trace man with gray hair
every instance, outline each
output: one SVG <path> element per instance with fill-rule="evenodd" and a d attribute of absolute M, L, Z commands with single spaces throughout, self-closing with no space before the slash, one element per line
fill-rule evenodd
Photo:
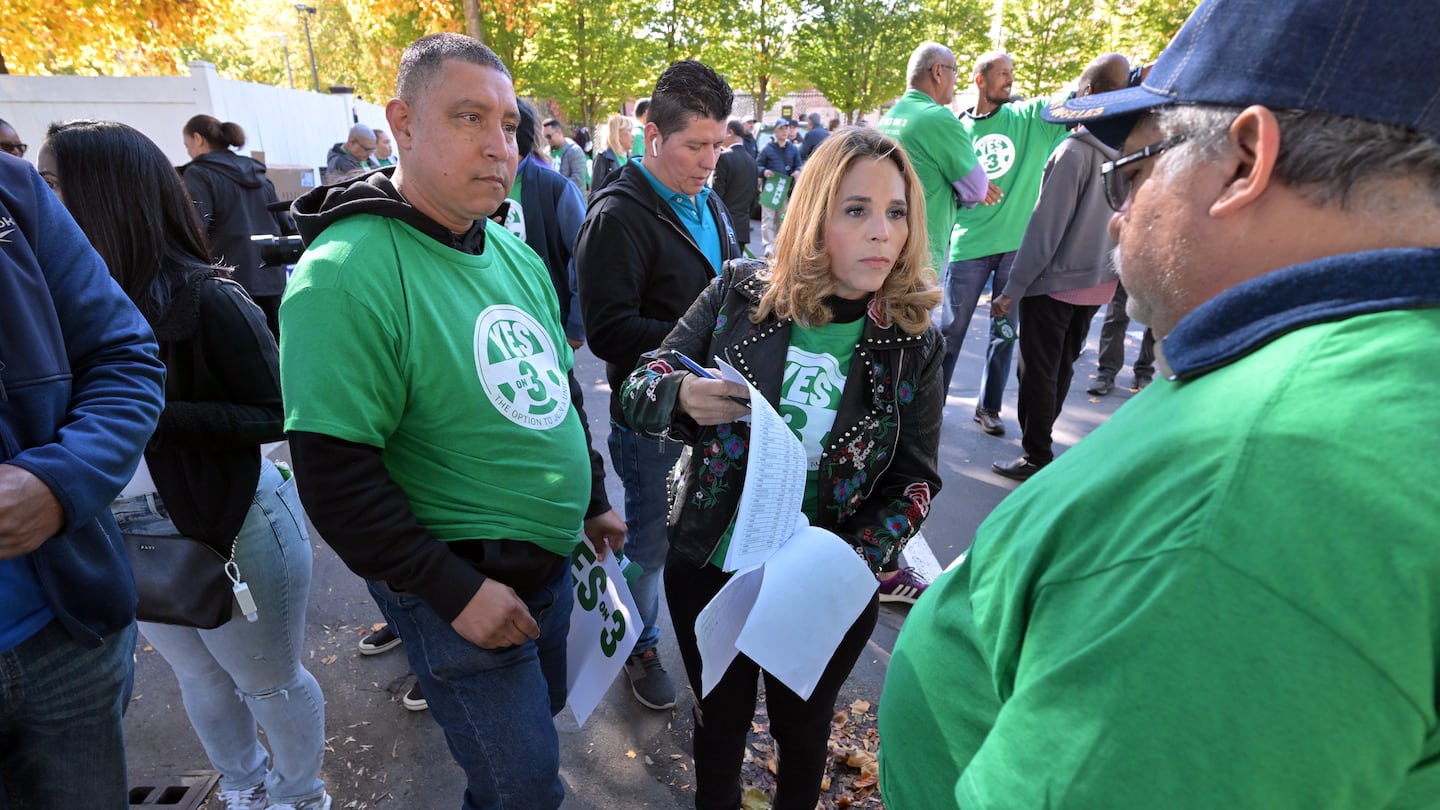
<path fill-rule="evenodd" d="M 924 42 L 912 53 L 907 70 L 908 90 L 877 124 L 877 130 L 896 139 L 906 149 L 925 192 L 926 223 L 933 268 L 937 275 L 943 271 L 951 233 L 959 204 L 970 207 L 982 202 L 994 202 L 997 198 L 987 198 L 989 185 L 976 157 L 971 138 L 947 107 L 953 102 L 958 70 L 954 55 L 949 48 L 934 42 Z"/>
<path fill-rule="evenodd" d="M 372 158 L 377 146 L 377 138 L 375 133 L 369 126 L 357 123 L 350 128 L 346 142 L 334 144 L 327 156 L 325 179 L 326 184 L 339 182 L 367 169 L 378 167 Z"/>
<path fill-rule="evenodd" d="M 1440 30 L 1440 5 L 1428 0 L 1204 0 L 1139 86 L 1056 104 L 1045 115 L 1084 126 L 1123 153 L 1101 169 L 1131 315 L 1154 327 L 1162 377 L 1001 504 L 981 526 L 963 564 L 942 577 L 909 616 L 894 648 L 880 705 L 881 781 L 887 808 L 977 807 L 1354 808 L 1431 808 L 1440 794 L 1440 567 L 1436 356 L 1440 353 L 1440 53 L 1427 33 Z M 1386 76 L 1383 94 L 1355 78 Z"/>

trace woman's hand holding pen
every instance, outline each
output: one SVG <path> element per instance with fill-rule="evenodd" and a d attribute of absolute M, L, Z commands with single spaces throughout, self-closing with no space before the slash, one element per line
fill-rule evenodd
<path fill-rule="evenodd" d="M 678 400 L 679 408 L 700 425 L 713 425 L 733 422 L 750 414 L 750 409 L 747 403 L 749 389 L 743 385 L 713 378 L 709 379 L 698 376 L 692 373 L 685 376 L 681 383 Z"/>

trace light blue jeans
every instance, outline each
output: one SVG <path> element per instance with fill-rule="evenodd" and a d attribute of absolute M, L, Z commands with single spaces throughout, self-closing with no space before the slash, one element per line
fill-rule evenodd
<path fill-rule="evenodd" d="M 944 385 L 947 392 L 979 298 L 989 281 L 993 297 L 998 297 L 1006 286 L 1016 252 L 1012 251 L 979 258 L 950 262 L 946 269 L 944 307 L 942 331 L 946 341 L 946 351 L 942 363 Z M 977 409 L 999 414 L 1013 359 L 1015 341 L 986 346 L 986 363 L 982 368 Z M 1019 307 L 1011 307 L 1010 317 L 1015 327 L 1019 328 Z"/>
<path fill-rule="evenodd" d="M 608 444 L 612 463 L 623 484 L 627 533 L 624 549 L 625 556 L 640 567 L 642 573 L 630 588 L 644 626 L 634 651 L 638 654 L 656 647 L 659 641 L 659 608 L 664 566 L 669 550 L 667 529 L 668 495 L 667 478 L 682 453 L 684 445 L 679 442 L 649 438 L 612 421 Z"/>
<path fill-rule="evenodd" d="M 263 460 L 255 497 L 238 537 L 235 558 L 243 581 L 247 583 L 258 607 L 258 620 L 253 623 L 237 612 L 232 621 L 212 630 L 140 622 L 140 630 L 176 673 L 187 714 L 213 767 L 221 774 L 221 790 L 243 789 L 263 783 L 272 803 L 298 803 L 321 796 L 325 788 L 319 777 L 324 751 L 324 700 L 318 683 L 300 662 L 313 557 L 294 480 L 286 480 L 269 460 Z M 139 536 L 179 536 L 159 496 L 143 496 L 115 502 L 111 507 L 123 534 Z M 271 751 L 269 758 L 258 738 L 257 723 L 265 732 Z"/>

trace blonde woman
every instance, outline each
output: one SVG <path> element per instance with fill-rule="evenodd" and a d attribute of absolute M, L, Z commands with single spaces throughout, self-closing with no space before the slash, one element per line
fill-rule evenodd
<path fill-rule="evenodd" d="M 605 127 L 600 133 L 600 142 L 597 147 L 604 146 L 603 150 L 594 159 L 591 176 L 591 192 L 592 196 L 604 186 L 611 172 L 618 169 L 629 161 L 634 139 L 635 120 L 622 114 L 615 114 L 610 116 Z"/>
<path fill-rule="evenodd" d="M 732 262 L 622 388 L 623 411 L 634 430 L 684 440 L 693 448 L 674 495 L 665 583 L 672 621 L 693 690 L 699 696 L 701 665 L 694 632 L 696 616 L 732 575 L 721 570 L 748 463 L 749 425 L 733 421 L 748 413 L 746 387 L 681 371 L 680 353 L 713 367 L 715 357 L 727 357 L 776 408 L 807 448 L 809 464 L 804 510 L 811 523 L 836 533 L 875 570 L 894 558 L 919 527 L 940 484 L 936 463 L 944 393 L 941 381 L 943 342 L 928 313 L 941 300 L 927 256 L 922 190 L 905 153 L 894 141 L 868 128 L 841 129 L 818 147 L 795 189 L 773 263 Z M 737 657 L 713 691 L 697 701 L 694 743 L 698 808 L 737 808 L 740 803 L 740 771 L 760 678 L 764 678 L 771 731 L 780 749 L 775 810 L 813 810 L 820 792 L 834 702 L 877 621 L 878 602 L 876 597 L 848 630 L 809 700 L 804 700 L 744 656 Z"/>

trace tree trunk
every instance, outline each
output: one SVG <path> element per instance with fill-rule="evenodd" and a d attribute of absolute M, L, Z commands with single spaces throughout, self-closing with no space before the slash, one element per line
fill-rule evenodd
<path fill-rule="evenodd" d="M 464 15 L 467 34 L 473 38 L 483 43 L 484 41 L 478 6 L 478 0 L 463 0 Z"/>

